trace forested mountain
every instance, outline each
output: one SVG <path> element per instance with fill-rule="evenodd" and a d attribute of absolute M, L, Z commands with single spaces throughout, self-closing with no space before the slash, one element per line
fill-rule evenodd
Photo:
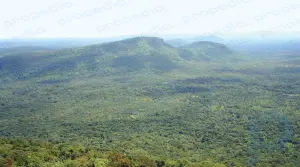
<path fill-rule="evenodd" d="M 203 60 L 201 61 L 207 60 L 205 61 L 216 60 L 220 60 L 225 59 L 230 60 L 230 56 L 236 56 L 233 50 L 229 49 L 228 47 L 223 44 L 207 41 L 199 41 L 201 42 L 196 42 L 182 47 L 183 50 L 188 53 L 188 52 L 191 54 L 184 54 L 184 56 L 188 59 Z"/>
<path fill-rule="evenodd" d="M 300 53 L 280 50 L 280 56 L 271 54 L 264 56 L 265 52 L 258 53 L 254 58 L 240 53 L 224 44 L 207 41 L 201 41 L 178 47 L 171 46 L 162 39 L 154 37 L 137 37 L 118 41 L 64 49 L 46 49 L 37 47 L 0 50 L 0 165 L 4 166 L 73 167 L 96 167 L 100 166 L 117 167 L 235 167 L 295 167 L 300 165 L 300 125 L 299 121 L 300 107 Z"/>
<path fill-rule="evenodd" d="M 3 50 L 5 53 L 0 59 L 0 77 L 5 78 L 28 79 L 34 77 L 38 77 L 48 75 L 76 76 L 84 74 L 109 75 L 119 73 L 142 71 L 167 72 L 176 69 L 184 68 L 189 66 L 189 61 L 194 60 L 202 61 L 213 60 L 219 60 L 224 58 L 225 55 L 228 60 L 229 55 L 233 55 L 232 51 L 224 45 L 212 42 L 199 42 L 188 45 L 181 48 L 175 48 L 165 43 L 163 39 L 154 37 L 137 37 L 124 40 L 82 47 L 49 51 L 45 50 L 41 51 L 37 48 L 31 52 L 29 48 L 16 48 L 14 52 L 10 52 L 11 49 Z M 27 52 L 22 51 L 25 49 Z"/>

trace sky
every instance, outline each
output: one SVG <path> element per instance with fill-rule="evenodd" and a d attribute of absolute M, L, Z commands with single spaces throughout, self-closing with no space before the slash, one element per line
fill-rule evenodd
<path fill-rule="evenodd" d="M 300 4 L 299 0 L 55 0 L 51 1 L 47 0 L 14 0 L 2 1 L 0 8 L 0 38 L 46 38 L 69 37 L 79 38 L 80 37 L 112 37 L 124 35 L 148 35 L 189 34 L 215 34 L 213 33 L 230 34 L 249 33 L 256 32 L 263 33 L 276 32 L 280 33 L 285 32 L 294 32 L 300 30 Z"/>

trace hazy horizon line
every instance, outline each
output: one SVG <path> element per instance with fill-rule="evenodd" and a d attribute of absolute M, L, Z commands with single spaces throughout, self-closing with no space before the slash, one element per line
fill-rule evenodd
<path fill-rule="evenodd" d="M 17 38 L 13 37 L 9 38 L 1 38 L 0 36 L 0 40 L 17 40 L 36 39 L 105 39 L 114 38 L 133 37 L 162 37 L 160 38 L 167 37 L 188 37 L 207 36 L 217 36 L 215 37 L 222 36 L 234 36 L 253 35 L 269 35 L 267 34 L 274 35 L 296 35 L 300 36 L 299 31 L 282 31 L 278 32 L 272 31 L 252 31 L 250 32 L 240 32 L 220 33 L 182 33 L 174 34 L 176 33 L 168 34 L 127 34 L 112 36 L 59 36 L 53 37 L 55 36 L 49 37 L 45 37 L 41 36 L 41 37 L 36 36 L 32 37 L 21 37 Z"/>

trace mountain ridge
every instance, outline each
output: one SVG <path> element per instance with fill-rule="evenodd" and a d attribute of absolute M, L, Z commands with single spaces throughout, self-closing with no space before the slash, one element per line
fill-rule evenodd
<path fill-rule="evenodd" d="M 218 43 L 206 41 L 201 41 L 197 42 L 177 48 L 166 43 L 164 39 L 156 37 L 146 37 L 142 36 L 116 41 L 80 47 L 70 48 L 57 50 L 45 51 L 41 53 L 32 53 L 32 57 L 28 52 L 25 57 L 23 54 L 14 54 L 0 58 L 0 75 L 4 76 L 9 74 L 13 76 L 23 76 L 23 78 L 38 77 L 49 75 L 70 75 L 91 73 L 92 72 L 101 75 L 110 75 L 116 73 L 134 72 L 144 70 L 153 71 L 158 73 L 171 71 L 175 69 L 180 69 L 188 66 L 189 61 L 214 61 L 233 53 L 226 45 Z M 13 66 L 9 64 L 16 64 Z"/>

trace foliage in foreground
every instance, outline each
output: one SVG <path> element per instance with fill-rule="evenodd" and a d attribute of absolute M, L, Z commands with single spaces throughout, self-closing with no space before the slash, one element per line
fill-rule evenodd
<path fill-rule="evenodd" d="M 20 166 L 33 167 L 174 167 L 180 166 L 203 167 L 225 167 L 224 165 L 216 163 L 209 161 L 205 161 L 200 163 L 196 163 L 178 162 L 170 160 L 154 160 L 146 156 L 141 155 L 133 156 L 127 156 L 121 153 L 117 152 L 102 152 L 95 150 L 89 149 L 79 145 L 57 144 L 47 142 L 38 140 L 10 139 L 8 138 L 0 138 L 0 167 L 16 167 Z"/>

